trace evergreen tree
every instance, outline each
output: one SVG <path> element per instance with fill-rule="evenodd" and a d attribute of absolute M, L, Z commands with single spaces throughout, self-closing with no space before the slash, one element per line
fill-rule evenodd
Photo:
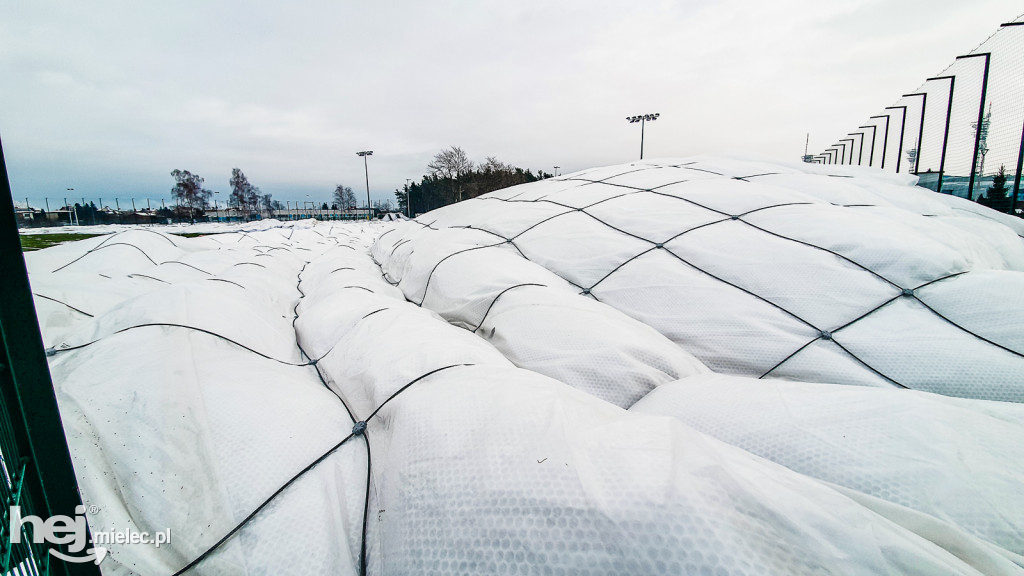
<path fill-rule="evenodd" d="M 1001 165 L 997 173 L 993 178 L 993 185 L 987 191 L 987 200 L 986 204 L 993 209 L 1004 213 L 1009 212 L 1010 206 L 1010 200 L 1006 183 L 1007 177 L 1004 165 Z"/>

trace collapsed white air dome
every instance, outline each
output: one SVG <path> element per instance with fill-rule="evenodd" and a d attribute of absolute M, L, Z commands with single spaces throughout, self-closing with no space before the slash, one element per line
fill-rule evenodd
<path fill-rule="evenodd" d="M 100 569 L 106 574 L 170 574 L 203 557 L 188 574 L 897 574 L 1024 574 L 1024 273 L 1024 228 L 1017 219 L 913 186 L 913 178 L 839 167 L 694 158 L 600 168 L 503 190 L 404 221 L 364 223 L 264 223 L 260 228 L 189 240 L 136 230 L 30 253 L 27 259 L 69 444 L 92 530 L 173 530 L 172 542 L 159 548 L 114 544 Z M 237 525 L 240 529 L 219 548 L 210 549 Z"/>
<path fill-rule="evenodd" d="M 912 186 L 916 178 L 870 170 L 805 164 L 783 165 L 699 157 L 690 160 L 646 161 L 585 171 L 498 191 L 422 215 L 417 222 L 402 223 L 380 240 L 374 252 L 387 274 L 413 301 L 441 311 L 449 320 L 475 326 L 482 317 L 481 303 L 517 283 L 548 284 L 596 300 L 654 329 L 717 372 L 754 377 L 915 389 L 959 397 L 1024 402 L 1024 220 L 999 214 L 966 201 Z M 568 332 L 585 332 L 570 323 L 555 321 L 547 329 L 520 327 L 539 349 Z M 486 262 L 510 262 L 513 256 L 538 266 L 533 276 Z M 476 294 L 450 282 L 487 276 L 489 289 Z M 511 291 L 491 309 L 489 318 L 499 317 Z M 512 342 L 503 346 L 513 352 L 525 343 Z M 490 328 L 485 321 L 478 332 L 488 338 Z"/>

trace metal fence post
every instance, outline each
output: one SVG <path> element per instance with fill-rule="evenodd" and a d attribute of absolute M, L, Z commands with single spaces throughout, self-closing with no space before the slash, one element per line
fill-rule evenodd
<path fill-rule="evenodd" d="M 986 98 L 991 56 L 990 52 L 966 55 L 957 57 L 957 60 L 978 57 L 985 57 L 981 93 L 979 103 L 979 111 L 976 130 L 975 143 L 972 159 L 967 196 L 967 199 L 973 201 L 973 192 L 976 178 L 975 174 L 980 146 L 981 132 L 982 125 L 984 118 L 984 106 Z"/>
<path fill-rule="evenodd" d="M 871 116 L 872 119 L 885 118 L 886 123 L 883 140 L 883 146 L 881 163 L 880 168 L 884 170 L 885 166 L 885 159 L 887 151 L 887 143 L 889 130 L 890 116 L 886 114 L 881 115 Z"/>
<path fill-rule="evenodd" d="M 19 238 L 11 190 L 2 149 L 0 142 L 0 269 L 4 270 L 4 280 L 0 285 L 0 337 L 3 347 L 0 371 L 0 395 L 3 405 L 2 417 L 11 425 L 6 432 L 15 438 L 4 438 L 4 445 L 17 454 L 5 454 L 5 465 L 25 462 L 22 478 L 22 496 L 36 507 L 31 513 L 43 517 L 58 515 L 76 516 L 76 509 L 82 503 L 49 371 Z M 44 550 L 37 559 L 44 570 L 47 561 L 52 574 L 99 575 L 99 567 L 91 563 L 60 563 Z M 68 552 L 67 545 L 56 546 L 64 553 Z"/>
<path fill-rule="evenodd" d="M 900 136 L 898 145 L 897 160 L 896 172 L 899 173 L 901 162 L 901 158 L 903 149 L 903 145 L 905 126 L 907 110 L 907 106 L 894 106 L 884 108 L 886 109 L 902 109 L 902 115 Z"/>
<path fill-rule="evenodd" d="M 930 77 L 926 81 L 950 80 L 944 132 L 942 149 L 941 151 L 939 171 L 936 192 L 941 192 L 944 174 L 944 170 L 947 148 L 955 84 L 955 75 Z"/>
<path fill-rule="evenodd" d="M 854 137 L 840 140 L 840 142 L 850 142 L 850 160 L 848 165 L 853 165 L 853 154 L 854 148 L 853 144 L 855 141 Z M 844 157 L 845 155 L 845 146 L 844 148 Z"/>
<path fill-rule="evenodd" d="M 1022 133 L 1019 147 L 1016 171 L 1013 188 L 1010 213 L 1012 215 L 1016 215 L 1016 210 L 1018 194 L 1020 190 L 1021 176 L 1022 169 L 1024 169 L 1024 127 L 1022 127 Z"/>
<path fill-rule="evenodd" d="M 920 120 L 918 140 L 916 150 L 915 164 L 912 172 L 917 175 L 921 156 L 921 150 L 923 146 L 923 130 L 924 126 L 927 101 L 927 93 L 921 92 L 917 93 L 904 94 L 903 97 L 921 96 L 922 98 L 921 120 Z"/>
<path fill-rule="evenodd" d="M 871 128 L 873 132 L 872 137 L 872 141 L 870 149 L 869 160 L 869 167 L 873 167 L 873 158 L 875 143 L 877 132 L 877 125 L 858 126 L 863 129 Z"/>

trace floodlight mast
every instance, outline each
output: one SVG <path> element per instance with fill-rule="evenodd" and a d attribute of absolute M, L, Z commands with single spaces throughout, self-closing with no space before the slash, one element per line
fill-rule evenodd
<path fill-rule="evenodd" d="M 411 179 L 407 178 L 406 193 L 407 207 L 407 211 L 410 219 L 413 218 L 412 213 L 413 215 L 411 204 Z"/>
<path fill-rule="evenodd" d="M 367 201 L 367 221 L 371 220 L 370 214 L 371 212 L 370 198 L 370 194 L 368 180 L 368 169 L 366 157 L 372 155 L 374 151 L 362 151 L 357 153 L 357 155 L 363 157 L 364 161 L 364 170 L 366 177 Z"/>
<path fill-rule="evenodd" d="M 648 114 L 632 116 L 626 118 L 628 122 L 632 123 L 641 122 L 641 138 L 640 159 L 643 160 L 644 140 L 644 126 L 646 121 L 653 121 L 657 120 L 661 113 L 651 113 L 653 114 Z"/>

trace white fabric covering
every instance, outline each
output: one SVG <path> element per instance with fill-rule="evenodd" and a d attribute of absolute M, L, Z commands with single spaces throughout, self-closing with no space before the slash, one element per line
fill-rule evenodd
<path fill-rule="evenodd" d="M 101 568 L 105 574 L 170 574 L 201 554 L 290 479 L 366 422 L 366 435 L 353 437 L 287 488 L 235 536 L 195 568 L 194 574 L 359 574 L 364 544 L 369 574 L 701 574 L 1022 574 L 1022 468 L 1024 379 L 1021 290 L 1024 250 L 1017 225 L 911 186 L 914 180 L 869 171 L 696 157 L 599 168 L 500 191 L 406 221 L 332 224 L 266 222 L 233 232 L 191 239 L 134 229 L 26 255 L 60 406 L 85 502 L 100 509 L 88 518 L 92 529 L 173 530 L 170 546 L 113 545 Z"/>

